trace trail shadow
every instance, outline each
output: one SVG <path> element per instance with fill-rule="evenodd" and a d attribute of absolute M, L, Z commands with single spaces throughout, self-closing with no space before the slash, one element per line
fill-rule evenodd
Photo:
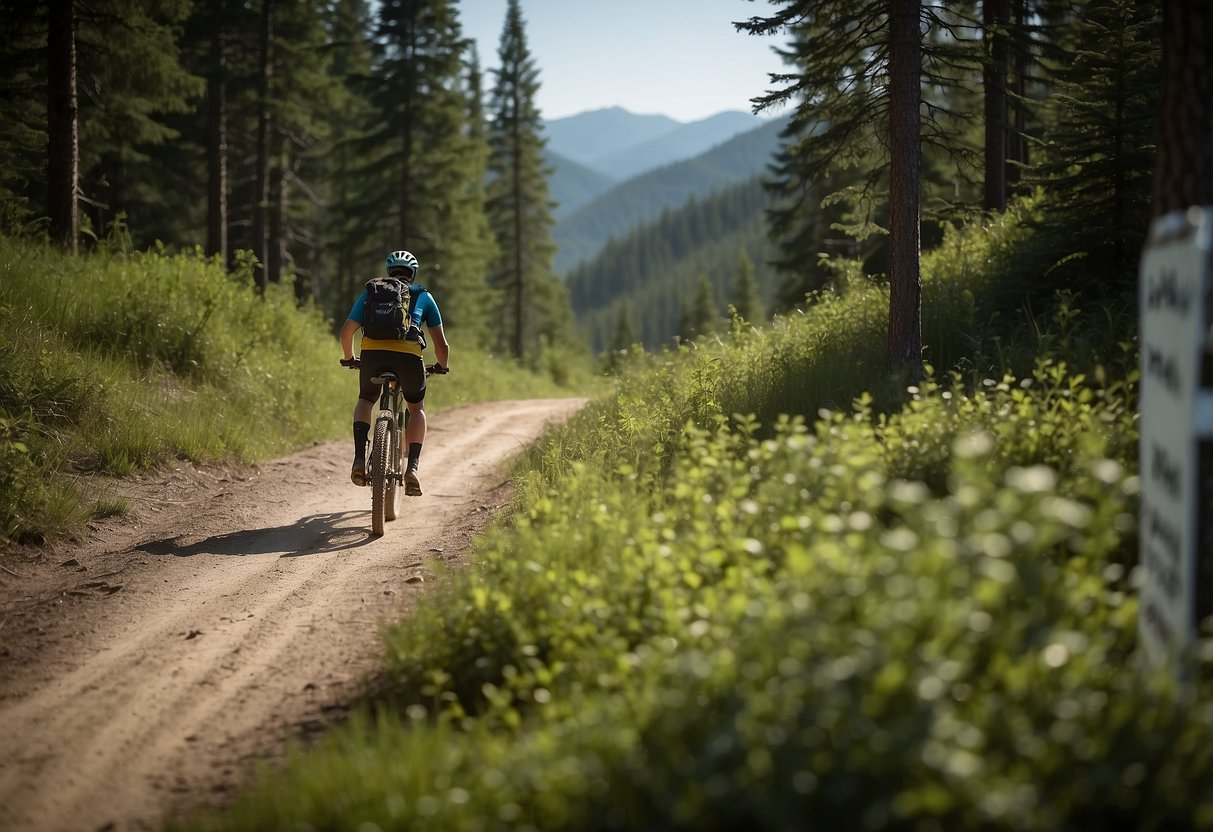
<path fill-rule="evenodd" d="M 292 557 L 344 550 L 366 545 L 374 539 L 364 521 L 353 524 L 354 518 L 364 518 L 370 511 L 347 511 L 312 515 L 293 523 L 277 527 L 245 530 L 215 535 L 190 543 L 182 542 L 193 535 L 181 535 L 143 543 L 133 550 L 150 554 L 186 557 L 201 554 L 214 554 L 235 556 L 276 554 L 282 557 Z"/>

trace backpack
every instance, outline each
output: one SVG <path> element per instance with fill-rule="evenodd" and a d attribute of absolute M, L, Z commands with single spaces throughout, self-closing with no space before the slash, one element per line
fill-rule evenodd
<path fill-rule="evenodd" d="M 376 340 L 407 340 L 417 342 L 424 350 L 426 343 L 420 326 L 414 319 L 414 311 L 419 298 L 426 290 L 421 287 L 413 287 L 401 280 L 389 277 L 376 277 L 365 283 L 366 297 L 363 319 L 363 331 L 365 337 Z"/>

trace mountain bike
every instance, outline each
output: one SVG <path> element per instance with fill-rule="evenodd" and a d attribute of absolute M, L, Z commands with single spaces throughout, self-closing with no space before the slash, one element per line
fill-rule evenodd
<path fill-rule="evenodd" d="M 409 410 L 395 372 L 385 371 L 370 380 L 380 386 L 379 412 L 373 425 L 369 461 L 369 483 L 372 494 L 372 536 L 383 536 L 384 522 L 397 519 L 401 492 L 404 488 L 403 449 L 403 436 L 409 420 Z M 448 373 L 448 369 L 435 364 L 425 366 L 426 376 Z M 360 368 L 360 359 L 356 356 L 351 363 L 344 365 L 354 369 Z"/>

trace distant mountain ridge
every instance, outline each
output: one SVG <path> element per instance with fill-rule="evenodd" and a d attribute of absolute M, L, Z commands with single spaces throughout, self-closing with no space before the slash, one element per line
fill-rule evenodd
<path fill-rule="evenodd" d="M 616 180 L 598 171 L 592 169 L 548 149 L 545 153 L 545 165 L 552 171 L 548 180 L 550 197 L 558 204 L 553 213 L 554 218 L 559 220 L 618 184 Z"/>
<path fill-rule="evenodd" d="M 664 115 L 638 115 L 618 107 L 611 107 L 544 122 L 544 132 L 551 152 L 591 167 L 594 159 L 649 141 L 678 128 L 680 123 Z"/>
<path fill-rule="evenodd" d="M 707 278 L 714 291 L 717 313 L 723 321 L 728 304 L 733 299 L 743 251 L 749 259 L 764 303 L 769 309 L 776 295 L 780 278 L 768 262 L 771 250 L 763 211 L 770 203 L 759 175 L 703 197 L 690 199 L 680 208 L 663 212 L 656 220 L 639 226 L 624 237 L 611 240 L 593 260 L 581 265 L 569 274 L 566 282 L 579 326 L 596 354 L 611 346 L 622 315 L 628 319 L 632 334 L 649 349 L 656 349 L 679 334 L 682 315 L 701 278 Z"/>
<path fill-rule="evenodd" d="M 683 123 L 663 115 L 639 115 L 617 107 L 613 107 L 544 122 L 544 130 L 548 148 L 554 154 L 571 160 L 616 180 L 622 180 L 661 166 L 693 157 L 726 140 L 761 125 L 765 119 L 742 111 L 725 111 L 693 122 Z"/>
<path fill-rule="evenodd" d="M 694 157 L 735 136 L 756 128 L 765 123 L 764 119 L 739 111 L 726 111 L 702 120 L 678 126 L 650 140 L 600 156 L 587 163 L 590 168 L 608 172 L 620 180 L 675 162 Z"/>

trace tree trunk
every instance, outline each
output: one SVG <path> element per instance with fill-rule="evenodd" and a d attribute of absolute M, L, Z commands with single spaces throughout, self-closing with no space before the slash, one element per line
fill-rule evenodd
<path fill-rule="evenodd" d="M 272 32 L 272 10 L 273 0 L 262 0 L 260 39 L 259 115 L 256 147 L 253 238 L 254 249 L 259 263 L 255 273 L 257 287 L 263 294 L 267 285 L 268 233 L 269 171 L 269 140 L 271 121 L 269 98 L 272 63 L 270 55 Z"/>
<path fill-rule="evenodd" d="M 1155 218 L 1196 206 L 1213 207 L 1213 10 L 1206 0 L 1163 0 L 1161 115 L 1159 121 L 1157 162 L 1154 176 L 1153 213 Z M 1194 609 L 1197 622 L 1213 615 L 1213 514 L 1208 503 L 1213 491 L 1213 441 L 1203 437 L 1198 441 L 1197 468 L 1198 495 L 1197 552 Z M 1206 351 L 1201 361 L 1200 387 L 1203 392 L 1213 387 L 1213 364 Z"/>
<path fill-rule="evenodd" d="M 1213 10 L 1206 0 L 1164 0 L 1162 58 L 1163 76 L 1156 170 L 1154 176 L 1153 215 L 1160 216 L 1194 206 L 1213 206 L 1213 72 L 1210 68 L 1213 57 Z"/>
<path fill-rule="evenodd" d="M 208 190 L 207 255 L 218 255 L 224 266 L 228 265 L 227 147 L 226 136 L 226 53 L 223 29 L 224 3 L 220 0 L 219 9 L 212 36 L 211 51 L 211 70 L 208 80 Z"/>
<path fill-rule="evenodd" d="M 921 375 L 921 358 L 920 211 L 921 53 L 920 0 L 890 0 L 890 249 L 890 295 L 888 357 L 893 367 L 905 367 L 914 380 Z"/>
<path fill-rule="evenodd" d="M 268 198 L 269 225 L 267 235 L 267 282 L 275 284 L 281 283 L 283 268 L 285 240 L 285 204 L 286 200 L 285 185 L 285 151 L 279 146 L 273 153 L 274 162 L 269 173 Z M 280 136 L 274 143 L 278 145 L 282 144 Z"/>
<path fill-rule="evenodd" d="M 77 194 L 79 175 L 78 113 L 74 0 L 50 0 L 48 12 L 48 211 L 53 238 L 74 254 L 77 250 L 78 226 Z"/>
<path fill-rule="evenodd" d="M 1014 0 L 1015 36 L 1011 59 L 1009 87 L 1008 113 L 1013 123 L 1008 132 L 1006 180 L 1008 191 L 1016 189 L 1022 178 L 1022 172 L 1027 163 L 1026 120 L 1025 100 L 1026 86 L 1025 80 L 1031 59 L 1025 33 L 1027 17 L 1024 0 Z"/>
<path fill-rule="evenodd" d="M 1006 206 L 1007 116 L 1007 89 L 1008 61 L 1007 28 L 1009 13 L 1009 0 L 983 0 L 982 6 L 985 52 L 983 72 L 985 130 L 985 157 L 984 206 L 987 210 L 1002 211 Z"/>

